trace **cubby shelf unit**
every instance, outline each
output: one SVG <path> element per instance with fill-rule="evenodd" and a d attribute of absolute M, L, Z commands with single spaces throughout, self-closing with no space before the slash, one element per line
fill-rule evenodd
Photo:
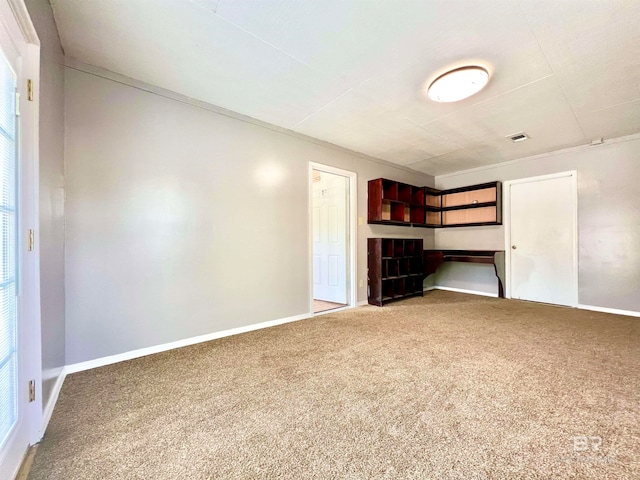
<path fill-rule="evenodd" d="M 416 239 L 368 238 L 368 303 L 374 305 L 381 306 L 392 301 L 423 295 L 423 281 L 424 277 L 423 258 L 423 239 Z"/>

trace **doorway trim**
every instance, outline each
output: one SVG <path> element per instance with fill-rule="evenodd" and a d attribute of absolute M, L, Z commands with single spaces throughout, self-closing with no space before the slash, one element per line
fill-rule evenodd
<path fill-rule="evenodd" d="M 357 185 L 357 173 L 313 162 L 309 162 L 308 177 L 308 194 L 309 198 L 308 219 L 308 257 L 309 313 L 311 317 L 355 307 L 357 303 Z M 314 313 L 313 300 L 313 198 L 313 170 L 347 177 L 349 181 L 349 203 L 347 207 L 348 217 L 347 226 L 348 244 L 348 257 L 347 266 L 349 271 L 347 275 L 348 302 L 347 306 L 322 312 Z"/>
<path fill-rule="evenodd" d="M 511 299 L 511 235 L 511 186 L 517 184 L 529 183 L 543 181 L 558 178 L 571 177 L 571 198 L 573 199 L 572 212 L 573 245 L 572 264 L 572 301 L 570 307 L 578 308 L 578 218 L 577 174 L 577 170 L 574 170 L 556 173 L 507 181 L 503 184 L 504 217 L 505 251 L 505 273 L 506 277 L 505 298 Z"/>
<path fill-rule="evenodd" d="M 15 57 L 17 68 L 17 109 L 19 113 L 17 180 L 16 202 L 18 206 L 16 239 L 17 293 L 18 403 L 18 420 L 0 447 L 0 479 L 13 478 L 17 473 L 28 447 L 38 442 L 42 437 L 42 388 L 40 301 L 39 248 L 39 111 L 40 45 L 37 34 L 23 0 L 0 0 L 0 34 L 4 53 Z M 34 381 L 35 399 L 29 402 L 28 393 L 29 381 Z M 33 96 L 29 99 L 27 83 L 28 78 L 33 80 Z"/>

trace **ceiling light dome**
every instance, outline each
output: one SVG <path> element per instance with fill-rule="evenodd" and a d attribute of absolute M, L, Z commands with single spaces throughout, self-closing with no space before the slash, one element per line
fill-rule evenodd
<path fill-rule="evenodd" d="M 440 76 L 433 81 L 429 87 L 427 94 L 430 99 L 437 102 L 455 102 L 471 96 L 483 89 L 488 82 L 489 78 L 489 73 L 485 68 L 478 66 L 466 66 L 449 71 Z"/>

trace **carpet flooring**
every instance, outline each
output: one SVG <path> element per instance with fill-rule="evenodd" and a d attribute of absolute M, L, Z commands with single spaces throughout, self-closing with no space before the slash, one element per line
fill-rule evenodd
<path fill-rule="evenodd" d="M 34 479 L 383 479 L 640 479 L 640 319 L 438 290 L 381 308 L 366 306 L 153 355 L 67 376 L 46 434 L 37 451 L 29 478 Z"/>

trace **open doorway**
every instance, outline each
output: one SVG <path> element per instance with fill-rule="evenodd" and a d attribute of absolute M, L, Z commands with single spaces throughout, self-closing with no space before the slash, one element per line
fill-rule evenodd
<path fill-rule="evenodd" d="M 354 271 L 355 246 L 352 223 L 354 212 L 352 212 L 352 196 L 355 189 L 355 174 L 326 166 L 311 164 L 311 196 L 312 208 L 311 223 L 312 245 L 312 310 L 314 315 L 354 305 L 352 276 Z"/>

